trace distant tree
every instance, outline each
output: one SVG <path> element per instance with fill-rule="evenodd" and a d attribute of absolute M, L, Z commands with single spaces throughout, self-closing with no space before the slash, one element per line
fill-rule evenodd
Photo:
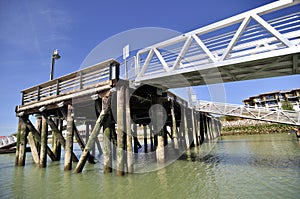
<path fill-rule="evenodd" d="M 292 104 L 288 101 L 284 101 L 283 103 L 282 101 L 282 109 L 285 110 L 293 110 L 293 108 Z"/>

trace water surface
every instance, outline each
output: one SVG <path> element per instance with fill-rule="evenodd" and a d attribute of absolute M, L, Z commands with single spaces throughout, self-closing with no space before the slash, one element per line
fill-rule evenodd
<path fill-rule="evenodd" d="M 87 164 L 82 174 L 77 174 L 63 171 L 63 162 L 54 162 L 48 161 L 47 169 L 40 169 L 34 165 L 30 154 L 27 154 L 26 167 L 14 167 L 15 154 L 0 155 L 0 198 L 100 198 L 223 198 L 299 198 L 300 194 L 300 145 L 292 135 L 282 134 L 274 135 L 260 135 L 226 136 L 214 142 L 204 143 L 188 160 L 181 158 L 168 166 L 157 171 L 136 174 L 117 177 L 115 173 L 104 175 L 101 162 L 94 165 Z"/>

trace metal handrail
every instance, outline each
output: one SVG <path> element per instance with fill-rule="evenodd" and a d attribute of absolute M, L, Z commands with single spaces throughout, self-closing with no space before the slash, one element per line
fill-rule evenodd
<path fill-rule="evenodd" d="M 288 124 L 296 125 L 300 125 L 300 112 L 278 109 L 273 109 L 271 110 L 265 107 L 254 107 L 227 103 L 198 100 L 195 104 L 195 109 L 199 110 L 200 111 L 205 112 L 222 115 L 226 115 L 257 120 L 261 120 L 265 121 L 281 123 Z"/>
<path fill-rule="evenodd" d="M 220 63 L 225 61 L 242 57 L 253 56 L 253 54 L 260 54 L 266 52 L 278 50 L 292 47 L 300 43 L 300 12 L 290 13 L 278 18 L 269 20 L 268 22 L 263 20 L 260 16 L 269 13 L 297 4 L 297 1 L 288 0 L 286 1 L 277 1 L 235 16 L 195 30 L 143 49 L 137 53 L 137 64 L 138 72 L 136 82 L 141 82 L 145 78 L 151 78 L 154 74 L 160 77 L 169 74 L 179 72 L 180 69 L 186 69 L 192 66 L 203 66 L 214 63 Z M 228 32 L 217 36 L 206 37 L 217 30 Z M 257 21 L 257 24 L 248 26 L 251 20 Z M 232 32 L 232 26 L 236 26 Z"/>

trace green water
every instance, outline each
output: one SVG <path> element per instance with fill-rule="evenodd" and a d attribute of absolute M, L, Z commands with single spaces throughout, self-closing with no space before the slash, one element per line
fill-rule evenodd
<path fill-rule="evenodd" d="M 94 165 L 87 164 L 82 174 L 75 174 L 63 171 L 63 162 L 53 162 L 49 161 L 47 169 L 40 169 L 33 164 L 29 153 L 25 167 L 14 167 L 14 154 L 0 155 L 0 198 L 99 198 L 248 198 L 300 198 L 300 145 L 294 136 L 285 134 L 270 135 L 232 136 L 225 137 L 215 142 L 203 144 L 189 161 L 183 158 L 178 160 L 166 167 L 157 171 L 116 177 L 115 173 L 103 175 L 101 161 Z"/>

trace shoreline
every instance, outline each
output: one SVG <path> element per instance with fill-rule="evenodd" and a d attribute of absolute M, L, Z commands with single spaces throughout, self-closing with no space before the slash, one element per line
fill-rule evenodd
<path fill-rule="evenodd" d="M 268 123 L 259 123 L 261 124 L 249 125 L 234 125 L 230 126 L 230 125 L 222 127 L 221 136 L 244 135 L 249 135 L 268 134 L 277 134 L 286 133 L 290 132 L 293 126 L 289 125 L 282 124 Z"/>

